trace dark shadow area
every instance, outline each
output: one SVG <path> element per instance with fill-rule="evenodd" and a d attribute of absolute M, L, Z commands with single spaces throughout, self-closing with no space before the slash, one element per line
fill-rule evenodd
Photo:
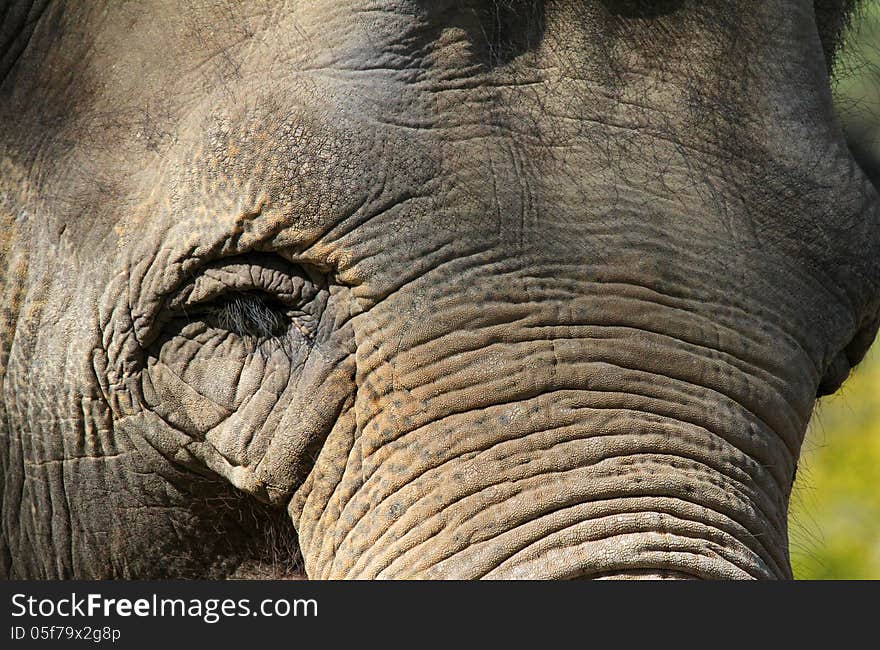
<path fill-rule="evenodd" d="M 191 534 L 182 535 L 168 551 L 181 557 L 169 557 L 167 578 L 204 578 L 207 566 L 214 578 L 229 577 L 245 579 L 295 579 L 303 576 L 303 564 L 299 550 L 297 533 L 286 510 L 263 504 L 222 481 L 197 477 L 187 487 L 191 500 L 187 522 L 192 527 Z"/>
<path fill-rule="evenodd" d="M 656 18 L 673 13 L 684 7 L 686 0 L 601 0 L 601 3 L 609 14 L 624 18 L 636 18 L 649 19 Z"/>
<path fill-rule="evenodd" d="M 814 12 L 829 72 L 833 67 L 835 56 L 841 44 L 842 38 L 850 22 L 857 0 L 814 0 Z"/>
<path fill-rule="evenodd" d="M 438 2 L 434 0 L 417 0 L 417 4 L 437 29 L 460 28 L 466 33 L 473 44 L 474 53 L 482 63 L 491 68 L 507 63 L 539 46 L 544 36 L 546 25 L 545 0 L 506 0 L 455 2 Z"/>
<path fill-rule="evenodd" d="M 875 142 L 871 136 L 877 137 L 878 133 L 873 131 L 869 126 L 847 125 L 846 131 L 847 143 L 855 159 L 874 186 L 880 191 L 880 141 Z"/>
<path fill-rule="evenodd" d="M 42 0 L 25 2 L 21 1 L 8 0 L 0 3 L 0 81 L 5 79 L 25 49 L 38 22 L 49 4 L 48 0 Z"/>

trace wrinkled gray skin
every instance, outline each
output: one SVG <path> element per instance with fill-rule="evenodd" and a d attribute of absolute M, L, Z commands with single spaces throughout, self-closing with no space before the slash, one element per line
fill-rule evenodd
<path fill-rule="evenodd" d="M 827 74 L 847 9 L 841 1 L 634 1 L 252 0 L 226 3 L 13 3 L 4 16 L 0 101 L 0 339 L 2 498 L 1 574 L 17 578 L 292 576 L 298 551 L 309 578 L 791 577 L 785 517 L 799 449 L 816 397 L 835 390 L 864 353 L 878 326 L 878 196 L 848 151 L 832 106 Z"/>

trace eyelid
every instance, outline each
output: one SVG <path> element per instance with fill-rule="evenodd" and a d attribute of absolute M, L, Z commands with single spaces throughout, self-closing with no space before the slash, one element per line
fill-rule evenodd
<path fill-rule="evenodd" d="M 241 261 L 206 268 L 178 291 L 166 305 L 172 311 L 182 311 L 191 306 L 208 303 L 221 296 L 232 292 L 247 293 L 257 291 L 266 293 L 284 304 L 293 306 L 306 303 L 317 295 L 319 288 L 308 278 L 292 269 L 278 268 L 280 261 L 273 263 L 271 267 L 255 262 Z"/>

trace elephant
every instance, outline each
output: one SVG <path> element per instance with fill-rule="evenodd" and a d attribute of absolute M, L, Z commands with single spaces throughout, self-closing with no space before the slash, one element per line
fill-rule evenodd
<path fill-rule="evenodd" d="M 880 324 L 880 211 L 876 189 L 851 153 L 832 101 L 830 70 L 856 6 L 851 0 L 371 0 L 80 2 L 13 0 L 4 4 L 0 42 L 0 448 L 2 508 L 0 576 L 19 579 L 270 578 L 367 579 L 790 579 L 787 509 L 804 433 L 817 399 L 836 391 L 866 352 Z"/>

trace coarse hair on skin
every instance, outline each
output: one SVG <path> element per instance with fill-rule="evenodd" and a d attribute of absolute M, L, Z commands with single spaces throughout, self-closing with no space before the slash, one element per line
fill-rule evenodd
<path fill-rule="evenodd" d="M 255 292 L 233 292 L 210 306 L 206 315 L 209 323 L 239 337 L 244 341 L 251 353 L 257 353 L 267 360 L 275 351 L 279 351 L 290 361 L 299 358 L 301 353 L 311 347 L 312 339 L 304 329 L 289 314 L 287 308 L 266 294 Z"/>
<path fill-rule="evenodd" d="M 288 323 L 279 307 L 271 303 L 269 297 L 254 293 L 246 293 L 242 292 L 233 294 L 211 310 L 219 326 L 225 329 L 236 333 L 244 337 L 251 337 L 260 341 L 282 334 L 287 329 Z"/>
<path fill-rule="evenodd" d="M 835 59 L 845 40 L 845 35 L 853 20 L 858 15 L 857 8 L 864 5 L 863 0 L 814 0 L 814 13 L 828 68 L 830 72 L 834 65 Z"/>

